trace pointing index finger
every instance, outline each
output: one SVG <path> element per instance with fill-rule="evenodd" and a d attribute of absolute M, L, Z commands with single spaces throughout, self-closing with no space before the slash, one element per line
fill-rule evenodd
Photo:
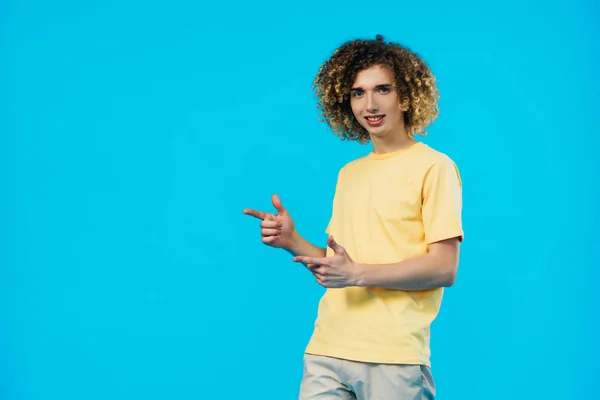
<path fill-rule="evenodd" d="M 329 260 L 326 256 L 326 258 L 319 258 L 303 256 L 297 256 L 293 258 L 293 262 L 298 262 L 308 264 L 314 264 L 318 266 L 328 266 L 329 264 Z"/>
<path fill-rule="evenodd" d="M 243 210 L 244 214 L 249 215 L 262 220 L 266 219 L 268 215 L 268 213 L 263 212 L 252 209 L 248 209 L 248 208 Z"/>

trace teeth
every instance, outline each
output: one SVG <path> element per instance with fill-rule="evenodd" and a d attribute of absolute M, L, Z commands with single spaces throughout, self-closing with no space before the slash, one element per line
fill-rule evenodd
<path fill-rule="evenodd" d="M 381 119 L 382 118 L 384 117 L 381 116 L 377 116 L 379 117 L 365 117 L 370 121 L 377 121 Z"/>

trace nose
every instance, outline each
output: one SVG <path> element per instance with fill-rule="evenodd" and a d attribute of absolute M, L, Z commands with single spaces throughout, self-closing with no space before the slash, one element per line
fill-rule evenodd
<path fill-rule="evenodd" d="M 376 103 L 375 102 L 374 94 L 373 93 L 369 93 L 367 96 L 367 98 L 366 111 L 370 113 L 375 113 L 378 111 L 378 107 Z"/>

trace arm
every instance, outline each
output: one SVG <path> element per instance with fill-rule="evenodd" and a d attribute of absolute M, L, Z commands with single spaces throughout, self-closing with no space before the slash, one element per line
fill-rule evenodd
<path fill-rule="evenodd" d="M 293 261 L 305 264 L 317 278 L 317 282 L 327 288 L 341 288 L 351 286 L 371 287 L 409 291 L 423 290 L 451 286 L 454 282 L 458 266 L 460 236 L 436 242 L 429 245 L 427 254 L 421 257 L 390 264 L 367 264 L 354 262 L 344 247 L 338 244 L 333 237 L 329 236 L 328 245 L 335 253 L 332 257 L 295 256 Z"/>
<path fill-rule="evenodd" d="M 448 287 L 453 285 L 458 267 L 460 242 L 458 238 L 453 238 L 430 244 L 426 255 L 396 263 L 371 265 L 360 263 L 355 263 L 355 286 L 385 288 L 409 291 L 416 290 L 424 290 L 442 287 Z"/>
<path fill-rule="evenodd" d="M 277 214 L 269 213 L 247 208 L 243 210 L 244 214 L 249 215 L 261 220 L 261 228 L 262 242 L 269 246 L 283 249 L 294 256 L 326 257 L 326 249 L 315 246 L 310 243 L 297 233 L 293 219 L 287 210 L 283 206 L 278 196 L 274 194 L 272 200 L 274 206 L 278 212 Z"/>
<path fill-rule="evenodd" d="M 309 242 L 301 236 L 295 231 L 292 234 L 292 245 L 284 249 L 289 253 L 294 256 L 324 257 L 326 256 L 326 249 L 314 245 Z"/>

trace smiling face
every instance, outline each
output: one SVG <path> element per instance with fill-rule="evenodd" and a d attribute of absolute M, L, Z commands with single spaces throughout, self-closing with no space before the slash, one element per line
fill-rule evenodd
<path fill-rule="evenodd" d="M 379 137 L 381 138 L 392 135 L 405 134 L 404 120 L 403 113 L 399 105 L 399 100 L 398 93 L 393 85 L 393 77 L 389 70 L 379 65 L 375 65 L 358 73 L 351 90 L 350 97 L 351 108 L 355 118 L 367 131 L 372 139 Z"/>

